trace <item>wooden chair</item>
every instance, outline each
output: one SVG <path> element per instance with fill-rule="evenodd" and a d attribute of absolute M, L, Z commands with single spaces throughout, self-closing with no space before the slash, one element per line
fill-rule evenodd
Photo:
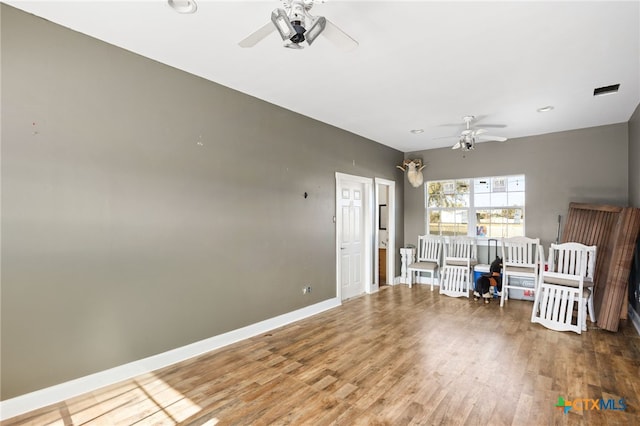
<path fill-rule="evenodd" d="M 502 290 L 500 304 L 501 308 L 509 296 L 508 288 L 527 290 L 531 290 L 531 287 L 526 287 L 522 285 L 512 284 L 511 277 L 529 278 L 537 284 L 539 272 L 539 266 L 544 260 L 544 255 L 540 256 L 540 252 L 543 252 L 539 238 L 517 237 L 501 239 L 502 260 L 503 264 L 502 277 Z"/>
<path fill-rule="evenodd" d="M 407 270 L 409 274 L 409 287 L 412 286 L 414 272 L 418 278 L 421 273 L 428 273 L 431 277 L 431 291 L 434 291 L 434 282 L 436 273 L 439 273 L 442 244 L 442 240 L 440 237 L 428 235 L 418 236 L 417 257 L 416 261 L 408 266 Z"/>
<path fill-rule="evenodd" d="M 548 270 L 540 273 L 538 286 L 536 288 L 531 322 L 539 323 L 548 328 L 558 331 L 573 331 L 579 334 L 586 329 L 586 312 L 590 293 L 588 287 L 593 285 L 593 273 L 595 269 L 596 247 L 571 242 L 560 244 L 552 244 L 549 251 Z M 573 311 L 577 310 L 577 316 L 574 321 Z"/>
<path fill-rule="evenodd" d="M 440 294 L 443 294 L 454 297 L 469 296 L 469 292 L 473 289 L 472 279 L 473 275 L 473 268 L 477 263 L 477 251 L 476 240 L 471 237 L 451 237 L 448 242 L 444 245 L 444 256 L 440 287 Z"/>

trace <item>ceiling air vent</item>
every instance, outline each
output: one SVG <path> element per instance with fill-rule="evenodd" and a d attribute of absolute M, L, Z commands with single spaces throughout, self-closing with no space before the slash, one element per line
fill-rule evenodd
<path fill-rule="evenodd" d="M 613 85 L 612 85 L 601 87 L 594 89 L 593 95 L 596 96 L 604 95 L 618 92 L 620 84 L 615 84 Z"/>

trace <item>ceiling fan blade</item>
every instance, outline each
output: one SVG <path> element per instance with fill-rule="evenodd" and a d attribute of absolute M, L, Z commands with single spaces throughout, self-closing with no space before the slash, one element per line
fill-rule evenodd
<path fill-rule="evenodd" d="M 352 50 L 359 46 L 358 42 L 330 21 L 327 18 L 325 27 L 321 34 L 327 38 L 331 43 L 340 48 L 346 51 Z"/>
<path fill-rule="evenodd" d="M 483 135 L 479 137 L 480 140 L 484 142 L 489 141 L 496 141 L 503 142 L 507 140 L 508 140 L 508 138 L 499 136 Z"/>
<path fill-rule="evenodd" d="M 245 48 L 253 47 L 254 46 L 272 33 L 277 30 L 276 29 L 272 22 L 269 22 L 254 32 L 238 43 L 239 46 Z"/>
<path fill-rule="evenodd" d="M 505 128 L 508 126 L 504 124 L 486 124 L 482 123 L 481 125 L 484 127 L 489 128 Z"/>
<path fill-rule="evenodd" d="M 453 148 L 451 149 L 460 149 L 462 146 L 461 142 L 459 141 L 451 147 Z"/>
<path fill-rule="evenodd" d="M 474 121 L 484 128 L 504 128 L 508 126 L 504 124 L 485 124 L 480 122 L 490 116 L 488 115 L 478 115 L 480 116 L 475 116 L 475 120 Z"/>
<path fill-rule="evenodd" d="M 452 141 L 460 140 L 458 139 L 461 137 L 457 136 L 443 136 L 441 137 L 431 138 L 431 140 L 439 140 L 448 139 Z"/>

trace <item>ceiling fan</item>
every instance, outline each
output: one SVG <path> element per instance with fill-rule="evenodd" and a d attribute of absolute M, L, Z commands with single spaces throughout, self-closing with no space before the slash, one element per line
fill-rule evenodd
<path fill-rule="evenodd" d="M 452 149 L 461 149 L 464 151 L 469 151 L 475 149 L 476 142 L 497 141 L 503 142 L 507 140 L 506 137 L 486 135 L 487 130 L 481 128 L 471 129 L 470 124 L 475 118 L 475 116 L 464 116 L 463 120 L 466 124 L 466 129 L 462 131 L 456 143 L 452 147 Z"/>
<path fill-rule="evenodd" d="M 310 46 L 321 34 L 331 42 L 344 50 L 348 50 L 358 46 L 358 42 L 324 17 L 320 16 L 314 17 L 308 12 L 314 6 L 315 0 L 282 0 L 283 8 L 275 9 L 271 14 L 271 21 L 242 40 L 237 44 L 244 48 L 252 47 L 272 33 L 277 30 L 284 42 L 284 47 L 301 50 L 304 46 L 300 43 L 306 42 Z"/>

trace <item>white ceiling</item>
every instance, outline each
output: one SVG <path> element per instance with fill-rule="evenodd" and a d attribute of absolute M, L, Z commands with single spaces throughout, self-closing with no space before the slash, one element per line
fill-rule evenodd
<path fill-rule="evenodd" d="M 282 6 L 278 0 L 248 1 L 196 1 L 199 9 L 193 14 L 178 14 L 163 0 L 119 1 L 2 1 L 54 22 L 299 113 L 406 152 L 453 145 L 453 137 L 463 129 L 462 116 L 478 115 L 477 128 L 487 124 L 488 134 L 513 138 L 626 122 L 640 102 L 640 1 L 466 1 L 328 1 L 314 6 L 310 13 L 326 17 L 360 43 L 357 49 L 345 52 L 321 37 L 313 45 L 302 50 L 284 49 L 276 32 L 249 50 L 238 47 L 238 42 L 269 21 L 271 10 Z M 620 83 L 619 93 L 594 98 L 593 88 Z M 548 105 L 556 107 L 552 112 L 540 113 L 535 109 Z M 425 129 L 423 134 L 411 134 L 410 129 Z"/>

